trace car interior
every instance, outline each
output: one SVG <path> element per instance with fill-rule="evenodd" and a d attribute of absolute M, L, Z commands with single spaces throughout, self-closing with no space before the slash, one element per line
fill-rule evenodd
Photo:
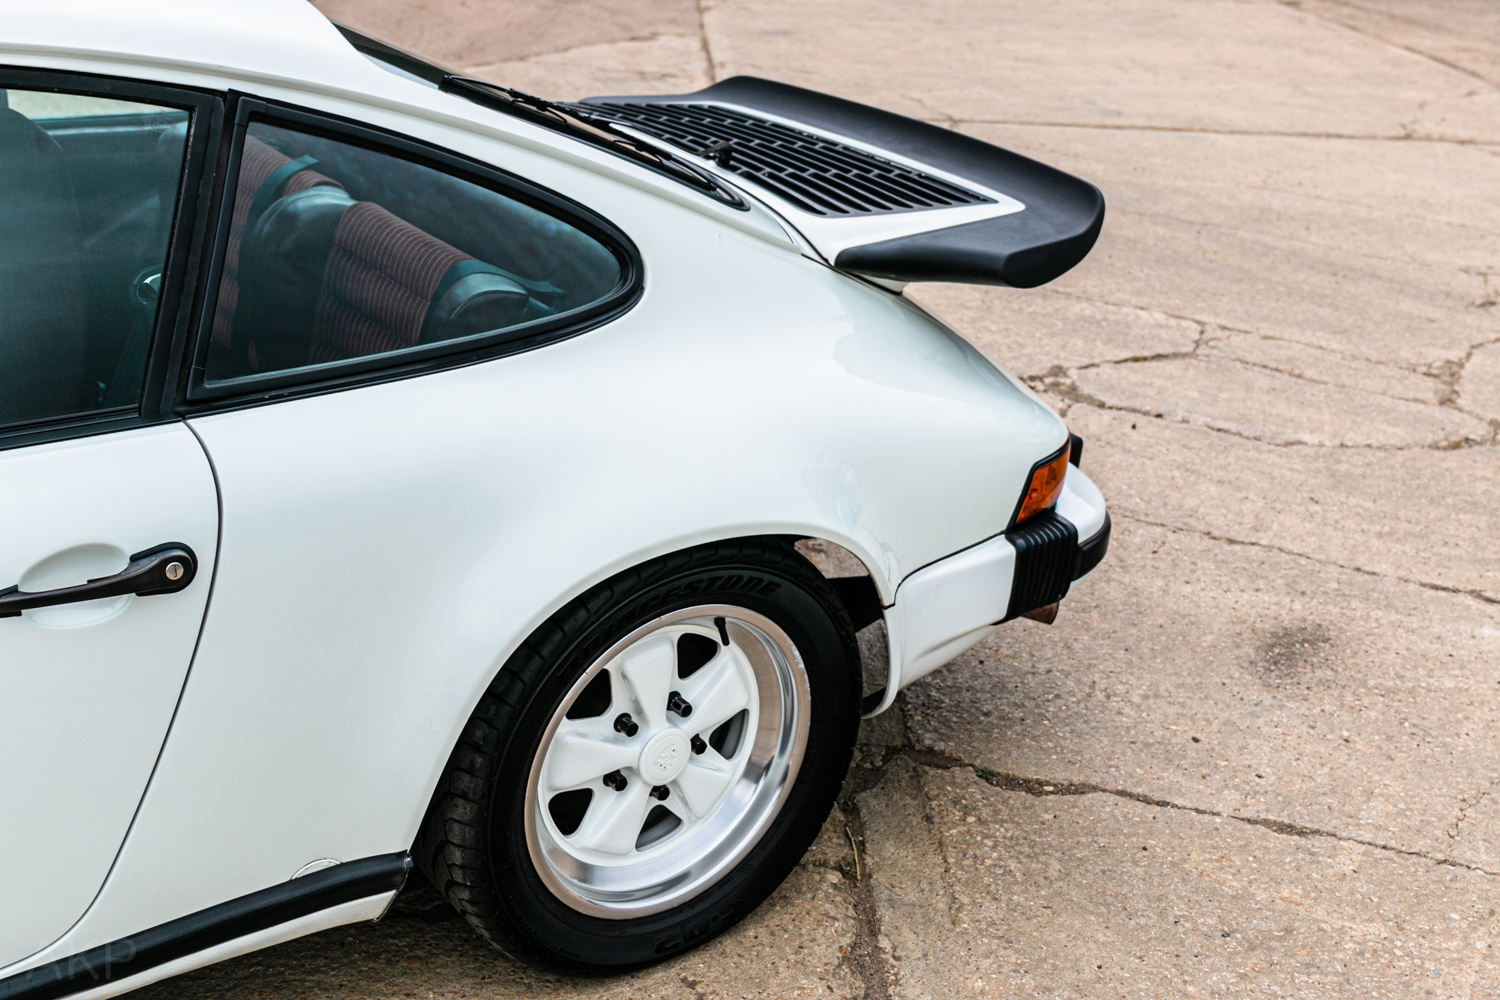
<path fill-rule="evenodd" d="M 256 122 L 245 139 L 207 366 L 209 380 L 227 380 L 513 329 L 524 337 L 531 321 L 560 315 L 611 295 L 622 279 L 621 263 L 607 246 L 559 218 L 481 185 L 397 155 Z M 13 426 L 135 405 L 139 399 L 184 162 L 189 113 L 182 110 L 76 94 L 0 88 L 0 425 Z"/>
<path fill-rule="evenodd" d="M 133 404 L 138 397 L 182 167 L 188 114 L 184 111 L 75 95 L 0 89 L 0 247 L 0 424 L 21 423 Z"/>
<path fill-rule="evenodd" d="M 397 155 L 261 123 L 251 123 L 243 148 L 206 373 L 211 382 L 332 362 L 511 329 L 597 301 L 616 288 L 622 272 L 613 254 L 596 240 L 564 222 L 492 190 Z"/>

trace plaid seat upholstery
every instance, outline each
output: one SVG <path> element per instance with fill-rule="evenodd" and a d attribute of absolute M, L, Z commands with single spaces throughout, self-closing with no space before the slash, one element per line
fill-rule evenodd
<path fill-rule="evenodd" d="M 215 343 L 224 348 L 232 347 L 234 319 L 238 307 L 240 252 L 248 216 L 261 188 L 275 172 L 291 162 L 290 158 L 254 137 L 246 137 L 236 189 L 230 232 L 223 265 L 218 298 L 212 329 L 212 337 Z M 286 178 L 278 194 L 293 194 L 322 184 L 343 189 L 341 184 L 311 169 L 303 169 Z"/>
<path fill-rule="evenodd" d="M 346 210 L 339 223 L 324 275 L 309 363 L 319 363 L 386 352 L 416 346 L 421 340 L 424 322 L 440 282 L 454 265 L 474 258 L 406 222 L 372 202 L 357 202 Z"/>

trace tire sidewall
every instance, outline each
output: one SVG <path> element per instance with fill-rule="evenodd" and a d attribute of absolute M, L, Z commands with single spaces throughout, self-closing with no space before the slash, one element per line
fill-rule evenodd
<path fill-rule="evenodd" d="M 716 935 L 750 912 L 786 878 L 822 826 L 847 769 L 858 724 L 857 647 L 841 607 L 831 606 L 803 581 L 776 569 L 746 564 L 694 568 L 657 582 L 607 607 L 549 660 L 547 674 L 518 714 L 487 804 L 487 846 L 497 897 L 510 920 L 554 962 L 600 971 L 620 971 L 666 959 Z M 655 619 L 683 608 L 710 604 L 734 605 L 764 615 L 786 631 L 802 659 L 808 678 L 810 725 L 799 772 L 777 816 L 743 859 L 711 886 L 688 901 L 661 913 L 626 919 L 603 919 L 574 910 L 554 896 L 536 871 L 527 846 L 525 803 L 530 772 L 545 730 L 577 680 L 615 641 Z"/>

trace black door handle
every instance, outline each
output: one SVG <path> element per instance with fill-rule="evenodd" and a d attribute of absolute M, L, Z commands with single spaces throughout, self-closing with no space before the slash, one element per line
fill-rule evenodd
<path fill-rule="evenodd" d="M 23 610 L 132 594 L 144 596 L 181 591 L 191 583 L 196 573 L 197 565 L 196 557 L 190 547 L 181 543 L 167 543 L 132 555 L 126 568 L 117 574 L 92 580 L 80 585 L 39 592 L 21 592 L 16 585 L 0 592 L 0 618 L 20 616 Z"/>

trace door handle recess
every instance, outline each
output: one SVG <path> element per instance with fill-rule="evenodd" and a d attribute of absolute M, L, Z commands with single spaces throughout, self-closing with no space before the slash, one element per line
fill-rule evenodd
<path fill-rule="evenodd" d="M 177 592 L 186 588 L 196 576 L 197 560 L 191 548 L 183 543 L 166 543 L 132 555 L 126 568 L 119 573 L 91 580 L 81 585 L 38 592 L 22 592 L 16 585 L 0 592 L 0 618 L 20 616 L 24 610 L 132 594 L 142 596 Z"/>

